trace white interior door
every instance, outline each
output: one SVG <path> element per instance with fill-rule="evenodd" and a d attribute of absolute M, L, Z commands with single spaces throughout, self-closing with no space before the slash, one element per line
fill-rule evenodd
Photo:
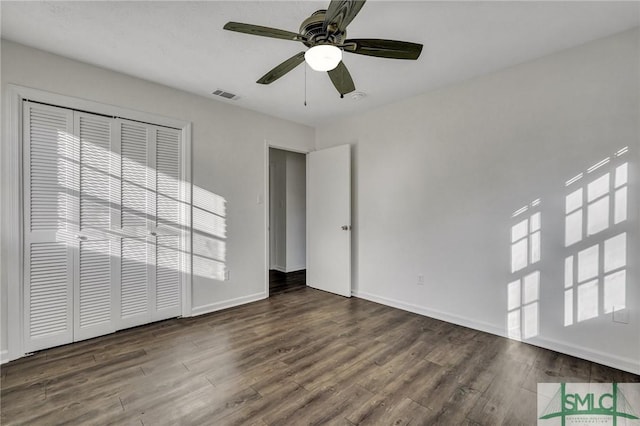
<path fill-rule="evenodd" d="M 24 244 L 24 347 L 26 353 L 53 346 L 73 342 L 73 268 L 74 248 L 77 244 L 76 233 L 77 226 L 70 218 L 72 209 L 77 203 L 77 151 L 76 140 L 73 136 L 73 113 L 65 109 L 25 102 L 23 127 L 24 131 Z"/>
<path fill-rule="evenodd" d="M 119 119 L 121 133 L 120 138 L 121 187 L 120 248 L 119 286 L 117 292 L 117 329 L 125 328 L 181 315 L 181 291 L 183 266 L 184 210 L 181 183 L 181 134 L 179 130 Z"/>
<path fill-rule="evenodd" d="M 150 246 L 153 242 L 149 231 L 153 218 L 155 195 L 152 190 L 155 185 L 151 162 L 154 158 L 149 147 L 153 144 L 151 132 L 147 131 L 148 126 L 141 123 L 118 119 L 120 127 L 119 165 L 121 182 L 120 215 L 119 267 L 115 268 L 118 274 L 116 294 L 117 298 L 116 306 L 117 328 L 121 329 L 135 326 L 150 322 L 151 318 L 151 309 L 150 284 L 152 280 L 154 250 Z"/>
<path fill-rule="evenodd" d="M 181 246 L 183 230 L 183 207 L 180 184 L 181 168 L 181 134 L 179 130 L 160 127 L 155 127 L 155 213 L 155 223 L 150 235 L 155 238 L 154 244 L 155 252 L 154 276 L 155 288 L 152 315 L 154 321 L 175 317 L 181 315 L 181 295 L 182 259 Z"/>
<path fill-rule="evenodd" d="M 351 191 L 350 145 L 344 145 L 308 153 L 307 161 L 307 286 L 349 297 L 351 296 Z"/>
<path fill-rule="evenodd" d="M 74 341 L 86 339 L 106 334 L 115 331 L 113 307 L 114 303 L 113 290 L 112 264 L 116 258 L 113 253 L 115 240 L 111 234 L 114 208 L 119 204 L 115 197 L 118 192 L 114 177 L 114 169 L 117 165 L 113 158 L 113 146 L 116 142 L 115 123 L 112 119 L 86 113 L 74 112 L 74 134 L 78 140 L 79 160 L 77 164 L 78 174 L 78 197 L 73 209 L 73 222 L 77 224 L 77 265 L 74 269 Z"/>

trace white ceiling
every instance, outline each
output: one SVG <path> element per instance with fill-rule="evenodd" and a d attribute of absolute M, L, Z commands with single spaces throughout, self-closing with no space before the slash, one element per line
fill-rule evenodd
<path fill-rule="evenodd" d="M 640 2 L 524 1 L 489 2 L 369 1 L 348 28 L 350 38 L 384 38 L 422 43 L 425 47 L 418 61 L 391 60 L 344 53 L 344 61 L 351 73 L 357 89 L 368 96 L 356 101 L 348 95 L 340 99 L 326 74 L 307 70 L 307 106 L 303 106 L 305 66 L 300 66 L 269 86 L 259 85 L 254 82 L 274 66 L 306 48 L 300 43 L 254 36 L 222 30 L 228 20 L 274 27 L 297 32 L 302 21 L 313 12 L 327 7 L 328 1 L 251 1 L 113 2 L 91 1 L 67 2 L 21 2 L 1 1 L 2 37 L 68 57 L 215 99 L 210 93 L 218 88 L 238 94 L 242 98 L 236 101 L 222 101 L 309 125 L 319 125 L 338 116 L 361 111 L 409 97 L 458 81 L 510 66 L 640 25 Z"/>

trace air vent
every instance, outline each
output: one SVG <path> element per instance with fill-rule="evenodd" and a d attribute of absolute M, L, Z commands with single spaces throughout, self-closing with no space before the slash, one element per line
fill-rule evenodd
<path fill-rule="evenodd" d="M 239 96 L 229 92 L 220 89 L 216 89 L 212 94 L 226 99 L 234 100 L 238 100 Z"/>

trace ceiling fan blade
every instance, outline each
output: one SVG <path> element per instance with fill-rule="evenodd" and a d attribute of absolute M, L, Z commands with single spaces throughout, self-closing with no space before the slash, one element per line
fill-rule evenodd
<path fill-rule="evenodd" d="M 327 29 L 337 32 L 344 32 L 347 26 L 356 16 L 364 5 L 366 0 L 332 0 L 325 14 L 325 19 L 323 25 L 323 31 L 327 31 Z"/>
<path fill-rule="evenodd" d="M 297 41 L 301 41 L 305 39 L 302 35 L 293 32 L 267 27 L 255 25 L 236 22 L 229 22 L 222 27 L 226 30 L 260 36 Z"/>
<path fill-rule="evenodd" d="M 335 69 L 328 71 L 329 76 L 335 87 L 342 96 L 355 90 L 355 86 L 350 74 L 343 62 L 341 61 Z"/>
<path fill-rule="evenodd" d="M 292 70 L 304 61 L 304 56 L 305 52 L 300 52 L 278 65 L 267 73 L 256 82 L 262 84 L 269 84 L 275 81 L 286 74 Z"/>
<path fill-rule="evenodd" d="M 392 40 L 376 39 L 349 39 L 344 42 L 344 50 L 348 52 L 365 55 L 379 57 L 397 59 L 403 59 L 416 60 L 420 56 L 423 46 L 422 44 Z"/>

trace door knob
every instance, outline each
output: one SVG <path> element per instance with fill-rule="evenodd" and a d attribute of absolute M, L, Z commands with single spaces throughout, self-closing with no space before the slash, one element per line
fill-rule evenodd
<path fill-rule="evenodd" d="M 88 239 L 86 236 L 82 235 L 76 235 L 76 237 L 78 240 L 85 241 Z"/>

